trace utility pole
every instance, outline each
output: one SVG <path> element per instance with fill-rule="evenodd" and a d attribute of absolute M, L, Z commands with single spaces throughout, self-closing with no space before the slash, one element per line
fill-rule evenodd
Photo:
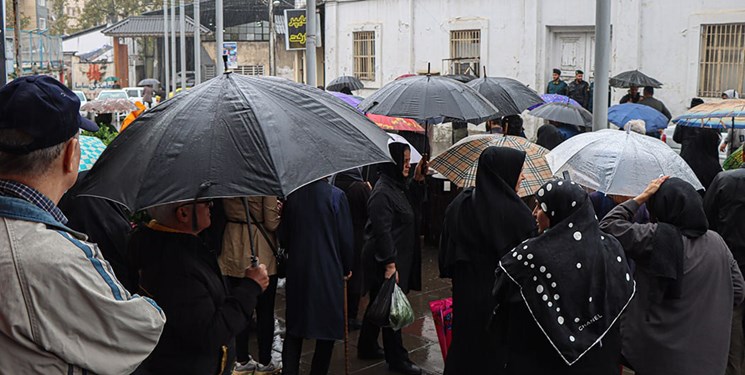
<path fill-rule="evenodd" d="M 224 27 L 223 16 L 223 0 L 215 0 L 216 13 L 215 18 L 216 47 L 215 64 L 216 72 L 218 76 L 224 73 L 224 64 L 222 59 L 223 51 L 224 36 L 223 32 Z"/>
<path fill-rule="evenodd" d="M 193 35 L 194 43 L 194 57 L 195 85 L 199 85 L 201 82 L 201 30 L 200 7 L 200 0 L 194 0 L 193 8 L 194 14 L 193 18 L 195 30 Z"/>
<path fill-rule="evenodd" d="M 179 17 L 180 39 L 180 44 L 181 52 L 180 50 L 181 70 L 181 86 L 182 90 L 186 90 L 186 71 L 187 67 L 186 60 L 186 50 L 185 11 L 185 0 L 179 0 Z"/>
<path fill-rule="evenodd" d="M 0 5 L 3 7 L 0 11 L 0 16 L 2 16 L 2 20 L 0 23 L 0 49 L 0 63 L 1 61 L 0 70 L 0 86 L 4 86 L 7 82 L 7 73 L 6 68 L 7 64 L 6 53 L 6 28 L 5 21 L 6 17 L 5 10 L 5 0 L 0 0 Z"/>
<path fill-rule="evenodd" d="M 165 91 L 166 96 L 165 96 L 164 100 L 168 98 L 171 91 L 170 84 L 170 50 L 169 45 L 168 4 L 168 0 L 163 0 L 163 7 L 164 29 L 164 37 L 163 41 L 164 49 L 164 64 L 162 64 L 164 68 L 165 74 L 165 78 L 163 84 Z"/>
<path fill-rule="evenodd" d="M 171 41 L 171 65 L 172 71 L 171 80 L 170 85 L 171 83 L 172 90 L 175 94 L 177 87 L 177 57 L 176 52 L 177 48 L 176 39 L 176 0 L 172 0 L 171 13 L 170 23 L 171 25 L 171 33 L 170 37 Z"/>
<path fill-rule="evenodd" d="M 306 16 L 307 20 L 306 37 L 306 84 L 315 87 L 316 85 L 316 0 L 307 0 Z"/>
<path fill-rule="evenodd" d="M 275 48 L 276 42 L 276 34 L 274 16 L 274 1 L 270 0 L 269 3 L 269 66 L 269 76 L 275 76 L 276 74 Z"/>
<path fill-rule="evenodd" d="M 595 54 L 593 106 L 593 130 L 599 130 L 608 128 L 608 108 L 609 86 L 609 78 L 611 47 L 610 33 L 611 29 L 610 20 L 610 1 L 606 0 L 596 0 L 596 23 L 595 27 L 596 47 Z"/>
<path fill-rule="evenodd" d="M 15 73 L 16 77 L 20 77 L 22 70 L 22 66 L 20 44 L 20 19 L 19 0 L 13 0 L 14 22 L 14 51 L 15 55 L 14 59 L 15 67 Z"/>

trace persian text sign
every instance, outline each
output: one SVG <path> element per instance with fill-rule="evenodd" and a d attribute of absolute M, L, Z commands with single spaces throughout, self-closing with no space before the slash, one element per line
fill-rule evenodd
<path fill-rule="evenodd" d="M 306 28 L 307 24 L 306 11 L 305 9 L 288 9 L 284 11 L 285 13 L 285 19 L 287 30 L 285 41 L 287 51 L 288 50 L 304 50 L 306 45 Z"/>

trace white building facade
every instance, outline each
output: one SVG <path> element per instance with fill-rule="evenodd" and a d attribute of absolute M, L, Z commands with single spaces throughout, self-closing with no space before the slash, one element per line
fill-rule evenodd
<path fill-rule="evenodd" d="M 429 63 L 433 73 L 448 74 L 468 72 L 481 75 L 485 67 L 487 75 L 514 78 L 543 93 L 554 68 L 561 68 L 564 80 L 571 80 L 576 69 L 584 70 L 586 80 L 593 80 L 595 0 L 326 0 L 325 5 L 325 75 L 327 83 L 339 75 L 355 75 L 363 79 L 367 89 L 374 90 L 404 74 L 426 72 Z M 664 83 L 663 88 L 656 91 L 655 96 L 666 103 L 673 115 L 683 113 L 693 97 L 718 98 L 723 90 L 734 88 L 741 92 L 745 89 L 745 0 L 610 0 L 612 4 L 612 37 L 611 76 L 627 70 L 638 69 Z M 614 88 L 611 99 L 616 104 L 626 90 Z"/>

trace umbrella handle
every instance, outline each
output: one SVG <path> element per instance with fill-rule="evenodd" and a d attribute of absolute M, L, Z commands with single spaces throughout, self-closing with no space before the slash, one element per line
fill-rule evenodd
<path fill-rule="evenodd" d="M 246 197 L 242 197 L 241 200 L 245 210 L 246 214 L 246 221 L 248 226 L 249 238 L 249 244 L 251 255 L 251 263 L 252 267 L 258 267 L 258 259 L 255 252 L 255 248 L 252 234 L 251 233 L 251 220 L 250 207 Z"/>

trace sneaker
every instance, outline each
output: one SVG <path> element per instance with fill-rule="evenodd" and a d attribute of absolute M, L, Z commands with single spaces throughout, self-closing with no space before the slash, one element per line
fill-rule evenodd
<path fill-rule="evenodd" d="M 244 364 L 237 363 L 236 367 L 233 371 L 232 375 L 254 375 L 257 368 L 259 364 L 249 356 L 249 361 Z"/>
<path fill-rule="evenodd" d="M 267 366 L 259 364 L 256 368 L 254 375 L 274 375 L 279 373 L 281 369 L 282 368 L 278 368 L 272 363 L 265 365 Z"/>

